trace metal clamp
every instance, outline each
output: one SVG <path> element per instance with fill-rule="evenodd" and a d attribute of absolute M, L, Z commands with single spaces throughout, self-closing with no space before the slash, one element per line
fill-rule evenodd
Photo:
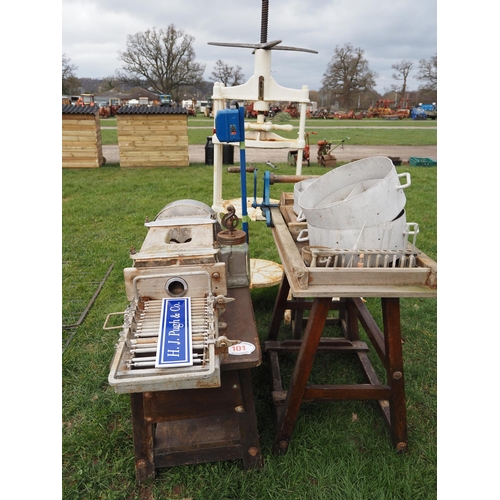
<path fill-rule="evenodd" d="M 233 340 L 229 339 L 225 336 L 219 336 L 215 344 L 215 353 L 216 355 L 220 355 L 227 356 L 228 352 L 228 348 L 231 346 L 241 343 L 241 341 L 239 340 Z"/>

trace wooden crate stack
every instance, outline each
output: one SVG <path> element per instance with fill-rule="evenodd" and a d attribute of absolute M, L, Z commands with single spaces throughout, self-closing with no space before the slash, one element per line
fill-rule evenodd
<path fill-rule="evenodd" d="M 122 106 L 117 113 L 117 121 L 120 161 L 120 167 L 170 167 L 189 166 L 188 141 L 188 113 L 186 109 L 178 107 L 142 106 Z"/>
<path fill-rule="evenodd" d="M 82 106 L 62 105 L 62 168 L 98 168 L 106 162 L 102 152 L 101 126 L 100 125 L 99 110 L 98 106 Z"/>

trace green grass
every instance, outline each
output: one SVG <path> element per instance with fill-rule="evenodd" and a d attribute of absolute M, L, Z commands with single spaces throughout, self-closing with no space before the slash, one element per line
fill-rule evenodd
<path fill-rule="evenodd" d="M 379 118 L 355 120 L 346 119 L 342 120 L 334 119 L 306 119 L 306 128 L 335 128 L 358 127 L 403 127 L 436 128 L 438 122 L 431 120 L 413 120 L 409 119 L 399 120 L 387 120 Z M 188 126 L 193 127 L 204 127 L 211 128 L 213 125 L 213 118 L 205 117 L 199 115 L 196 117 L 188 116 Z M 101 127 L 117 127 L 117 118 L 100 118 Z M 291 124 L 295 127 L 299 126 L 299 119 L 292 119 L 287 122 Z M 277 124 L 280 121 L 276 118 L 269 119 Z M 256 121 L 256 119 L 246 119 L 249 121 Z"/>
<path fill-rule="evenodd" d="M 387 145 L 410 146 L 425 146 L 437 144 L 437 131 L 434 129 L 424 128 L 415 130 L 411 129 L 390 129 L 382 127 L 374 128 L 365 127 L 361 128 L 345 128 L 336 127 L 332 128 L 324 128 L 310 129 L 316 131 L 317 135 L 310 138 L 313 145 L 316 140 L 325 139 L 338 141 L 348 137 L 347 145 Z M 212 126 L 201 128 L 188 126 L 188 140 L 190 145 L 200 144 L 205 144 L 208 136 L 212 136 Z M 118 145 L 118 134 L 117 129 L 101 129 L 102 145 Z M 297 138 L 298 129 L 296 128 L 292 132 L 280 131 L 279 135 L 288 138 Z"/>
<path fill-rule="evenodd" d="M 85 282 L 99 283 L 112 263 L 114 268 L 84 322 L 78 329 L 62 358 L 62 483 L 64 500 L 152 499 L 235 500 L 325 499 L 374 500 L 427 500 L 436 498 L 437 466 L 436 449 L 437 419 L 436 386 L 436 299 L 401 299 L 401 310 L 409 434 L 409 453 L 397 455 L 391 446 L 388 434 L 373 403 L 358 401 L 304 404 L 301 408 L 289 451 L 285 456 L 271 454 L 273 436 L 267 361 L 252 371 L 260 441 L 264 459 L 264 469 L 245 472 L 240 461 L 229 461 L 162 469 L 153 483 L 140 486 L 135 480 L 129 396 L 116 394 L 106 381 L 119 331 L 101 329 L 108 313 L 123 311 L 127 305 L 122 269 L 130 266 L 129 247 L 140 248 L 146 233 L 145 218 L 153 219 L 166 204 L 181 198 L 191 198 L 212 205 L 212 168 L 197 164 L 183 168 L 122 169 L 117 165 L 107 165 L 98 169 L 62 170 L 62 216 L 63 305 L 75 299 L 88 300 L 88 290 L 71 286 L 77 277 L 85 273 Z M 437 259 L 436 232 L 436 199 L 437 169 L 402 166 L 397 171 L 409 171 L 413 182 L 407 190 L 407 220 L 421 224 L 417 245 L 432 258 Z M 252 257 L 279 261 L 270 229 L 262 222 L 250 222 L 250 250 Z M 277 288 L 273 288 L 252 290 L 252 298 L 260 339 L 266 338 Z M 332 363 L 319 355 L 314 375 L 320 378 L 332 371 L 340 378 L 359 377 L 353 363 Z M 226 174 L 223 183 L 223 194 L 226 199 L 240 196 L 239 175 Z M 277 199 L 282 190 L 293 191 L 292 184 L 273 184 L 270 195 Z M 296 169 L 284 163 L 278 165 L 280 174 L 293 174 Z M 366 302 L 379 322 L 377 298 Z M 306 174 L 325 174 L 323 167 L 311 166 Z M 248 195 L 253 195 L 253 177 L 248 175 Z M 262 196 L 262 177 L 258 175 L 257 195 Z M 262 173 L 267 166 L 256 165 Z"/>

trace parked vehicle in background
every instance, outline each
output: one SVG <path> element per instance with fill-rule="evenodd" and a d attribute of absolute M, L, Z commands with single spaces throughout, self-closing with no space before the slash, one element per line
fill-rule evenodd
<path fill-rule="evenodd" d="M 164 107 L 167 106 L 172 106 L 172 98 L 170 94 L 161 94 L 160 96 L 159 94 L 160 106 Z"/>
<path fill-rule="evenodd" d="M 415 108 L 413 109 L 418 109 L 424 112 L 427 118 L 429 118 L 435 120 L 437 119 L 437 104 L 435 103 L 429 104 L 425 104 L 419 103 L 419 105 Z"/>

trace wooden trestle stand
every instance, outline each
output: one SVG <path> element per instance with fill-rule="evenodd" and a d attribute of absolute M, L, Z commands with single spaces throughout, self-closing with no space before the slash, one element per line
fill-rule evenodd
<path fill-rule="evenodd" d="M 437 297 L 437 264 L 420 251 L 417 260 L 417 267 L 404 269 L 352 268 L 314 268 L 306 267 L 300 254 L 300 244 L 294 238 L 301 229 L 292 210 L 293 200 L 288 193 L 283 193 L 279 207 L 271 208 L 273 226 L 272 231 L 284 270 L 265 347 L 271 373 L 273 412 L 275 427 L 274 453 L 287 451 L 302 402 L 342 400 L 377 400 L 390 433 L 393 444 L 398 451 L 406 451 L 408 444 L 400 313 L 400 297 Z M 358 357 L 367 380 L 366 384 L 338 385 L 313 385 L 308 383 L 316 351 L 351 352 Z M 368 345 L 359 339 L 360 322 L 385 369 L 387 379 L 384 383 L 379 380 L 368 358 Z M 278 355 L 284 352 L 295 352 L 297 356 L 291 380 L 287 389 L 283 388 Z M 360 297 L 380 297 L 383 317 L 383 332 L 378 326 Z M 344 338 L 322 336 L 328 313 L 333 309 L 339 310 L 338 318 L 334 318 L 342 328 Z M 286 310 L 292 310 L 294 334 L 290 340 L 278 341 L 278 332 Z M 303 335 L 301 331 L 303 310 L 310 310 Z"/>
<path fill-rule="evenodd" d="M 197 463 L 227 460 L 242 459 L 244 469 L 262 467 L 262 461 L 251 379 L 251 368 L 261 365 L 261 352 L 249 288 L 228 289 L 228 296 L 236 299 L 228 304 L 221 320 L 229 325 L 225 334 L 229 338 L 251 343 L 257 348 L 249 355 L 226 357 L 221 364 L 221 387 L 147 392 L 130 394 L 131 401 L 136 479 L 141 482 L 154 478 L 158 468 Z"/>

